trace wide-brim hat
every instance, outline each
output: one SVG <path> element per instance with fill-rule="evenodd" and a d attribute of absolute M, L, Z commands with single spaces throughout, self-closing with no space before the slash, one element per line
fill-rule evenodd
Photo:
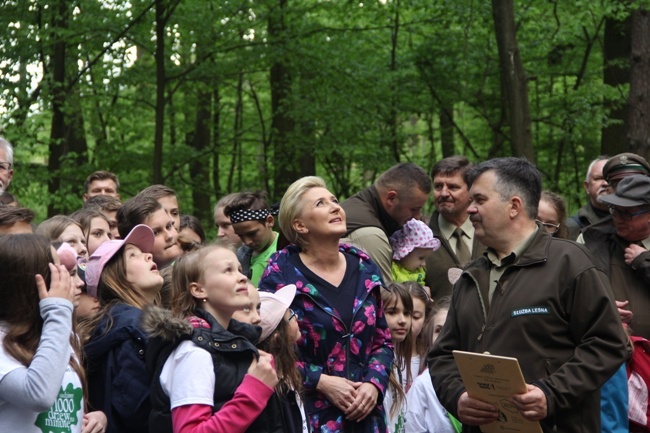
<path fill-rule="evenodd" d="M 97 297 L 97 288 L 103 268 L 110 259 L 126 244 L 132 244 L 136 246 L 144 253 L 150 253 L 153 247 L 155 239 L 153 231 L 147 225 L 141 224 L 135 226 L 124 239 L 116 240 L 112 240 L 102 243 L 90 257 L 86 266 L 85 273 L 85 277 L 87 288 L 87 293 L 94 297 Z"/>
<path fill-rule="evenodd" d="M 263 341 L 276 329 L 283 318 L 287 310 L 290 306 L 296 294 L 296 287 L 293 283 L 285 286 L 273 293 L 260 291 L 259 293 L 261 304 L 260 311 L 261 321 L 259 326 L 263 327 L 259 342 Z"/>
<path fill-rule="evenodd" d="M 617 185 L 615 194 L 611 194 L 599 197 L 598 200 L 604 203 L 621 207 L 630 207 L 650 205 L 650 177 L 638 174 L 623 178 Z"/>

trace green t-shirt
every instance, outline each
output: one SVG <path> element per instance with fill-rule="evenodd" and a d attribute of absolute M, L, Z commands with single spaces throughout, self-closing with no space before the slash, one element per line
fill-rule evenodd
<path fill-rule="evenodd" d="M 252 284 L 256 287 L 258 287 L 261 278 L 264 272 L 271 255 L 277 251 L 277 245 L 279 237 L 278 233 L 274 231 L 275 238 L 273 242 L 262 252 L 256 255 L 252 256 L 250 261 L 251 279 Z"/>

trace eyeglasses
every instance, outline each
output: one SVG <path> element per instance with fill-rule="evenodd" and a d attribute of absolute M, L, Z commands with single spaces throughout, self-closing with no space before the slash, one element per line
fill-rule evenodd
<path fill-rule="evenodd" d="M 560 224 L 555 224 L 543 222 L 541 220 L 537 219 L 536 218 L 536 223 L 540 225 L 550 234 L 554 234 L 559 230 L 560 226 Z"/>
<path fill-rule="evenodd" d="M 287 322 L 290 322 L 295 317 L 297 321 L 297 313 L 295 312 L 291 309 L 289 309 L 290 315 L 287 319 Z"/>
<path fill-rule="evenodd" d="M 12 168 L 12 163 L 6 162 L 0 162 L 0 172 L 3 171 L 10 171 Z"/>
<path fill-rule="evenodd" d="M 609 206 L 609 210 L 610 214 L 614 217 L 618 217 L 624 220 L 630 220 L 634 217 L 640 215 L 650 212 L 650 209 L 644 209 L 636 212 L 632 212 L 632 213 L 624 211 L 619 208 L 613 206 Z"/>

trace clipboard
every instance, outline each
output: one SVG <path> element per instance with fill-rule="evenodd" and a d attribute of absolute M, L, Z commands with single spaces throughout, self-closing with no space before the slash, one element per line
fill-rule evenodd
<path fill-rule="evenodd" d="M 539 421 L 529 421 L 524 418 L 513 404 L 508 401 L 513 394 L 518 394 L 527 392 L 527 387 L 517 359 L 515 358 L 455 350 L 453 354 L 464 385 L 469 396 L 491 404 L 498 408 L 499 418 L 496 422 L 480 426 L 482 433 L 543 433 Z"/>

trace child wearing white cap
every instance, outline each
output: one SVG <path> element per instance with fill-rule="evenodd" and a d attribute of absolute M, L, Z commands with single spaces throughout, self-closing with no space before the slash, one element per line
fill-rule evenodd
<path fill-rule="evenodd" d="M 393 251 L 392 276 L 394 282 L 398 282 L 415 281 L 424 286 L 425 272 L 425 261 L 427 256 L 440 247 L 440 241 L 434 237 L 430 228 L 423 222 L 415 219 L 411 219 L 399 230 L 392 235 L 389 240 Z"/>
<path fill-rule="evenodd" d="M 279 381 L 275 388 L 276 394 L 279 398 L 282 410 L 286 415 L 284 419 L 286 423 L 284 427 L 284 432 L 305 433 L 309 431 L 305 410 L 299 395 L 302 388 L 302 378 L 296 366 L 297 360 L 296 343 L 301 338 L 297 315 L 290 307 L 296 293 L 296 286 L 292 284 L 283 287 L 274 293 L 264 292 L 259 292 L 261 304 L 261 322 L 262 332 L 257 344 L 259 348 L 272 354 L 274 358 Z"/>

